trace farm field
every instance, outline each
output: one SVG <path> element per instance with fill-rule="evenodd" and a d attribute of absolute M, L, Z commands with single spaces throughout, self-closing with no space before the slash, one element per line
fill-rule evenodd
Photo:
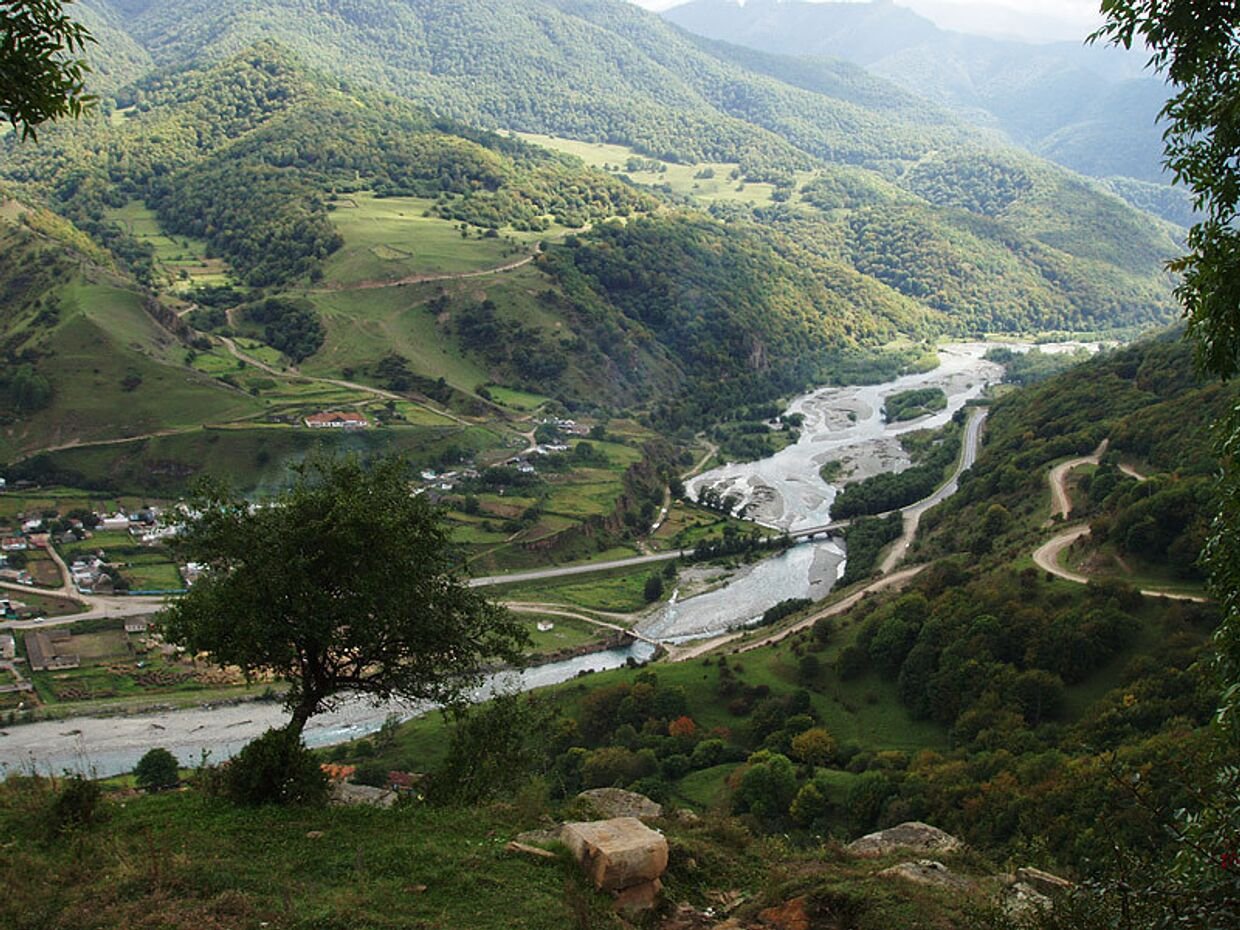
<path fill-rule="evenodd" d="M 166 276 L 166 286 L 176 292 L 194 287 L 228 285 L 233 283 L 226 264 L 221 259 L 208 257 L 208 248 L 205 241 L 180 235 L 172 236 L 164 232 L 155 213 L 140 202 L 132 201 L 125 206 L 107 211 L 106 216 L 118 224 L 137 240 L 152 246 L 157 264 Z"/>

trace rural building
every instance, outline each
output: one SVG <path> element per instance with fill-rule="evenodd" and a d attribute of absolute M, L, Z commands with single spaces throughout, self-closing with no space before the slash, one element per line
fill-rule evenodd
<path fill-rule="evenodd" d="M 149 623 L 146 619 L 140 618 L 129 618 L 125 620 L 124 627 L 126 633 L 142 635 L 148 631 Z"/>
<path fill-rule="evenodd" d="M 0 550 L 5 551 L 25 551 L 28 547 L 28 543 L 24 537 L 16 536 L 11 537 L 4 537 L 0 542 Z"/>
<path fill-rule="evenodd" d="M 14 636 L 10 634 L 0 634 L 0 659 L 11 660 L 15 658 L 16 654 L 16 645 Z"/>
<path fill-rule="evenodd" d="M 369 420 L 360 414 L 335 412 L 323 412 L 306 417 L 304 421 L 307 427 L 314 428 L 363 429 L 370 426 Z"/>
<path fill-rule="evenodd" d="M 29 666 L 32 671 L 45 671 L 78 668 L 80 664 L 80 657 L 71 651 L 71 634 L 64 630 L 47 632 L 37 632 L 27 633 L 24 638 L 25 648 Z"/>

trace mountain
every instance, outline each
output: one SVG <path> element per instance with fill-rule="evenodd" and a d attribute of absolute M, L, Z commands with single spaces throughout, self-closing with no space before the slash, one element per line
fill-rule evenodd
<path fill-rule="evenodd" d="M 344 6 L 307 1 L 91 0 L 96 17 L 130 36 L 114 74 L 154 61 L 155 68 L 105 94 L 99 114 L 72 125 L 51 127 L 38 147 L 0 139 L 0 178 L 28 202 L 47 204 L 108 250 L 133 286 L 159 292 L 209 349 L 190 366 L 230 389 L 228 334 L 267 346 L 275 362 L 312 377 L 412 392 L 432 407 L 480 415 L 488 383 L 522 388 L 576 406 L 639 407 L 670 428 L 696 426 L 743 403 L 766 403 L 815 382 L 892 373 L 912 356 L 879 361 L 874 353 L 895 338 L 1005 330 L 1099 330 L 1165 321 L 1175 310 L 1162 262 L 1177 251 L 1173 230 L 1078 176 L 1013 148 L 988 143 L 946 113 L 850 64 L 791 59 L 690 37 L 654 16 L 618 2 L 359 0 Z M 294 421 L 302 410 L 286 383 L 252 374 L 243 387 Z M 475 125 L 551 132 L 572 154 L 554 152 Z M 697 197 L 695 179 L 712 177 L 717 195 Z M 678 191 L 659 179 L 671 168 L 687 179 Z M 35 368 L 57 391 L 53 369 Z"/>
<path fill-rule="evenodd" d="M 607 0 L 531 0 L 527 3 L 361 0 L 340 7 L 301 0 L 203 2 L 199 0 L 115 0 L 111 8 L 139 44 L 161 65 L 181 67 L 202 59 L 214 60 L 254 40 L 274 40 L 320 71 L 351 82 L 398 92 L 438 115 L 477 125 L 555 134 L 569 139 L 614 143 L 674 164 L 732 163 L 749 182 L 774 181 L 792 196 L 807 173 L 850 164 L 907 189 L 910 172 L 943 165 L 964 185 L 994 162 L 1022 161 L 1016 152 L 992 144 L 945 112 L 847 63 L 806 62 L 700 40 L 629 4 Z M 1156 264 L 1179 250 L 1169 232 L 1070 174 L 1024 158 L 1029 185 L 1002 210 L 1001 248 L 1028 253 L 1049 245 L 1074 263 L 1096 260 L 1103 240 L 1111 253 L 1136 251 L 1122 262 L 1124 275 L 1144 278 L 1136 288 L 1125 286 L 1124 305 L 1170 308 Z M 938 223 L 977 225 L 951 210 L 970 211 L 968 202 L 934 203 Z M 970 278 L 967 256 L 957 256 L 947 274 Z M 1110 269 L 1092 268 L 1069 277 L 1114 279 Z M 973 228 L 938 239 L 976 237 Z M 838 221 L 828 235 L 838 241 L 845 232 Z M 910 287 L 905 293 L 917 300 L 928 295 Z"/>
<path fill-rule="evenodd" d="M 863 3 L 805 2 L 798 0 L 693 0 L 664 12 L 668 20 L 695 34 L 784 55 L 845 59 L 951 110 L 977 125 L 1000 129 L 1017 144 L 1074 170 L 1097 177 L 1123 176 L 1150 182 L 1166 182 L 1161 166 L 1162 141 L 1157 116 L 1167 95 L 1164 82 L 1145 73 L 1139 54 L 1067 42 L 1036 44 L 990 38 L 943 30 L 919 15 L 888 0 Z"/>

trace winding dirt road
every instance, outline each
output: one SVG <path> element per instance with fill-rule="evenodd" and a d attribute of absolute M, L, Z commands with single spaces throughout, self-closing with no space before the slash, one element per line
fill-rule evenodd
<path fill-rule="evenodd" d="M 1092 579 L 1063 567 L 1060 562 L 1061 554 L 1080 540 L 1090 535 L 1089 524 L 1080 524 L 1056 535 L 1034 551 L 1032 558 L 1038 567 L 1061 579 L 1079 584 L 1088 584 Z M 1052 494 L 1052 522 L 1056 516 L 1066 518 L 1071 512 L 1072 506 L 1066 483 L 1067 475 L 1072 469 L 1090 464 L 1097 465 L 1108 446 L 1108 440 L 1104 440 L 1092 455 L 1066 461 L 1054 467 L 1048 474 L 1048 480 Z M 1210 599 L 1203 596 L 1171 592 L 1159 589 L 1139 589 L 1143 596 L 1164 598 L 1206 604 Z M 1130 466 L 1120 466 L 1121 472 L 1142 482 L 1148 479 Z"/>

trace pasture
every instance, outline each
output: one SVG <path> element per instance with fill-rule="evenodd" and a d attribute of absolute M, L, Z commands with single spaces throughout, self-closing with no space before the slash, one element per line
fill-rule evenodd
<path fill-rule="evenodd" d="M 349 286 L 367 282 L 389 282 L 416 275 L 458 274 L 482 270 L 517 261 L 532 253 L 535 243 L 548 234 L 501 230 L 498 236 L 491 237 L 473 227 L 463 231 L 458 223 L 429 215 L 436 202 L 430 199 L 410 197 L 376 197 L 371 191 L 337 195 L 329 204 L 331 221 L 344 239 L 346 244 L 323 263 L 324 280 L 330 286 Z"/>

